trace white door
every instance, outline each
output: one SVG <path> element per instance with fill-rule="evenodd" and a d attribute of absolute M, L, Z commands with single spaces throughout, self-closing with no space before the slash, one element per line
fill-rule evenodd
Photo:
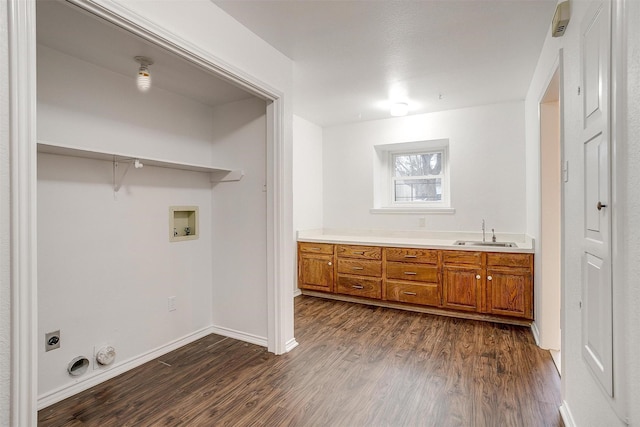
<path fill-rule="evenodd" d="M 610 93 L 610 12 L 611 4 L 608 0 L 593 6 L 582 28 L 582 42 L 581 61 L 584 121 L 582 138 L 584 153 L 584 242 L 582 284 L 583 356 L 597 379 L 609 395 L 613 397 L 613 372 L 612 368 L 613 352 L 611 258 L 610 169 L 609 157 L 610 145 L 609 115 Z"/>

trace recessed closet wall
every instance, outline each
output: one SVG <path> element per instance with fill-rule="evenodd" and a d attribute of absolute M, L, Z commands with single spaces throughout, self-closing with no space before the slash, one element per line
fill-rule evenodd
<path fill-rule="evenodd" d="M 38 140 L 45 143 L 150 158 L 244 170 L 245 176 L 239 181 L 212 184 L 210 173 L 149 166 L 129 169 L 118 192 L 114 191 L 112 161 L 38 153 L 38 391 L 42 406 L 77 392 L 77 383 L 96 383 L 148 359 L 212 331 L 267 345 L 266 268 L 266 103 L 248 94 L 243 100 L 224 105 L 210 105 L 154 85 L 148 93 L 139 93 L 134 82 L 137 66 L 132 59 L 131 75 L 125 75 L 46 46 L 38 44 Z M 169 242 L 169 206 L 199 206 L 199 239 Z M 94 359 L 95 348 L 109 344 L 117 350 L 116 362 L 108 368 L 98 366 Z M 91 364 L 87 373 L 77 378 L 66 373 L 69 362 L 76 356 L 86 356 Z M 61 330 L 61 348 L 44 352 L 44 333 Z M 175 310 L 169 311 L 169 298 L 175 298 Z M 123 161 L 116 175 L 121 176 L 126 165 Z M 162 63 L 157 63 L 154 72 L 162 73 Z"/>

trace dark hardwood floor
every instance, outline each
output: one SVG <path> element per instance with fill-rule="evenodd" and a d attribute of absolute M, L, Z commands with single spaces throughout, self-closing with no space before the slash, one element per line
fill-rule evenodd
<path fill-rule="evenodd" d="M 536 347 L 529 328 L 444 317 L 300 296 L 295 299 L 296 338 L 300 345 L 285 356 L 275 356 L 260 347 L 216 335 L 211 335 L 39 412 L 39 426 L 455 426 L 563 426 L 558 410 L 561 401 L 559 378 L 549 353 Z"/>

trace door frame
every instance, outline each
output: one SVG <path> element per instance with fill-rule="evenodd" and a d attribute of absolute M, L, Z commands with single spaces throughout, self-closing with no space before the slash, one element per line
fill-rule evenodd
<path fill-rule="evenodd" d="M 564 194 L 563 175 L 569 172 L 564 170 L 565 161 L 564 154 L 564 95 L 564 53 L 561 47 L 555 60 L 549 70 L 548 74 L 537 101 L 538 113 L 538 154 L 539 158 L 538 171 L 538 198 L 539 202 L 537 223 L 539 243 L 536 247 L 542 250 L 544 243 L 544 231 L 542 227 L 542 212 L 544 205 L 542 189 L 542 166 L 543 162 L 542 151 L 542 115 L 541 106 L 544 102 L 545 96 L 557 72 L 558 75 L 559 130 L 560 167 L 562 164 L 560 188 L 560 235 L 558 236 L 560 247 L 560 269 L 559 273 L 560 299 L 564 301 L 564 280 L 562 268 L 565 262 L 564 239 L 563 230 L 565 225 L 564 204 L 565 195 Z M 540 322 L 540 306 L 557 303 L 554 299 L 549 296 L 542 282 L 542 271 L 541 256 L 538 252 L 536 263 L 534 295 L 541 295 L 534 305 L 535 309 L 534 335 L 539 346 L 547 349 L 553 346 L 548 342 L 556 340 L 548 338 L 549 327 L 546 326 L 544 321 Z M 562 301 L 558 307 L 559 322 L 558 326 L 560 330 L 564 329 L 564 319 L 562 315 Z M 562 341 L 560 336 L 560 340 L 557 344 L 562 348 Z"/>
<path fill-rule="evenodd" d="M 36 32 L 36 0 L 8 0 L 9 80 L 11 195 L 11 236 L 10 247 L 11 269 L 11 392 L 11 423 L 15 426 L 28 426 L 37 424 L 37 232 L 37 201 Z M 287 272 L 287 257 L 290 235 L 287 219 L 287 187 L 291 183 L 287 177 L 285 133 L 284 129 L 285 105 L 283 92 L 240 70 L 117 3 L 97 0 L 66 0 L 71 4 L 123 28 L 203 68 L 266 101 L 267 183 L 267 311 L 268 350 L 277 354 L 284 353 L 297 345 L 293 337 L 293 318 L 290 286 L 286 286 Z"/>

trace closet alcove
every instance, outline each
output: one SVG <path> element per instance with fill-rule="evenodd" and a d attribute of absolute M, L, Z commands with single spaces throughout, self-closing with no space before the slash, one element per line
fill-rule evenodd
<path fill-rule="evenodd" d="M 211 332 L 240 336 L 259 344 L 267 345 L 267 201 L 265 189 L 267 156 L 266 111 L 267 102 L 196 64 L 65 1 L 37 1 L 37 133 L 38 143 L 37 226 L 38 264 L 38 405 L 40 409 Z M 194 206 L 198 212 L 198 238 L 172 242 L 169 236 L 171 206 Z M 148 92 L 140 92 L 135 85 L 139 65 L 133 58 L 141 55 L 154 59 L 149 68 L 153 84 Z M 84 374 L 73 378 L 66 372 L 69 362 L 80 355 L 89 359 L 90 365 Z M 116 361 L 106 367 L 95 362 L 95 352 L 106 345 L 116 348 Z M 44 352 L 45 333 L 60 330 L 60 348 Z M 130 166 L 137 159 L 143 167 Z"/>

